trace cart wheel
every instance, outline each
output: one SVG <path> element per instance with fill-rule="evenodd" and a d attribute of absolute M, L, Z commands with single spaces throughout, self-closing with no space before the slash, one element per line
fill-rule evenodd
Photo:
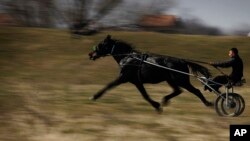
<path fill-rule="evenodd" d="M 228 93 L 228 97 L 227 98 L 225 93 L 224 93 L 220 95 L 219 95 L 216 100 L 215 103 L 215 108 L 217 113 L 221 116 L 238 116 L 242 114 L 245 108 L 245 102 L 243 98 L 243 97 L 238 94 L 234 93 Z"/>
<path fill-rule="evenodd" d="M 235 95 L 237 95 L 240 102 L 241 107 L 238 112 L 237 115 L 237 116 L 241 115 L 244 111 L 245 107 L 245 102 L 242 96 L 238 94 Z"/>

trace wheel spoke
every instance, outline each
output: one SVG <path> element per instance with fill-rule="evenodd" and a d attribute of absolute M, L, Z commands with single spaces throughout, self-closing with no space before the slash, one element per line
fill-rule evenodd
<path fill-rule="evenodd" d="M 215 106 L 216 112 L 221 116 L 238 116 L 242 114 L 245 108 L 245 103 L 243 97 L 238 94 L 234 93 L 229 93 L 227 98 L 225 93 L 223 94 L 222 94 L 216 99 Z"/>

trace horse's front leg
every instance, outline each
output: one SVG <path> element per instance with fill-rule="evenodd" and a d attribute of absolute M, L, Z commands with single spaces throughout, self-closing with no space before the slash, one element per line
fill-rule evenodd
<path fill-rule="evenodd" d="M 120 85 L 122 82 L 121 77 L 118 77 L 118 78 L 110 83 L 105 87 L 102 89 L 97 93 L 91 97 L 90 96 L 90 100 L 93 100 L 94 101 L 101 97 L 106 91 L 110 89 L 115 87 L 116 86 Z"/>
<path fill-rule="evenodd" d="M 136 83 L 135 85 L 142 95 L 144 99 L 150 103 L 156 110 L 158 113 L 162 113 L 163 111 L 163 110 L 160 104 L 152 99 L 150 97 L 147 93 L 143 85 L 144 84 L 139 83 Z"/>

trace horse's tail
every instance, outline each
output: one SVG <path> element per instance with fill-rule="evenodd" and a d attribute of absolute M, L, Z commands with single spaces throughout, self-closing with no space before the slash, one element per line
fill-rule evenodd
<path fill-rule="evenodd" d="M 185 61 L 189 67 L 190 67 L 193 74 L 197 75 L 201 74 L 207 78 L 211 77 L 211 74 L 209 70 L 205 67 L 195 63 L 185 60 Z"/>

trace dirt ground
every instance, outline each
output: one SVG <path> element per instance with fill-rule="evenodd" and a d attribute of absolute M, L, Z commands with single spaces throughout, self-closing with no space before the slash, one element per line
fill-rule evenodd
<path fill-rule="evenodd" d="M 164 108 L 164 112 L 161 114 L 156 113 L 152 107 L 146 102 L 142 98 L 134 87 L 129 83 L 112 90 L 99 100 L 95 102 L 90 101 L 88 98 L 104 85 L 72 85 L 68 86 L 67 90 L 61 90 L 58 85 L 58 89 L 47 91 L 37 90 L 30 84 L 22 84 L 17 84 L 16 90 L 25 97 L 23 100 L 23 105 L 13 112 L 7 113 L 1 121 L 5 120 L 5 127 L 0 127 L 1 131 L 0 136 L 1 140 L 19 140 L 42 141 L 46 140 L 51 141 L 71 141 L 94 140 L 115 141 L 130 140 L 135 141 L 140 140 L 151 141 L 184 141 L 229 141 L 229 125 L 234 124 L 250 124 L 249 115 L 249 104 L 246 102 L 246 108 L 243 114 L 238 117 L 222 117 L 218 116 L 214 109 L 205 107 L 196 97 L 187 92 L 172 100 L 170 105 Z M 169 93 L 170 89 L 163 84 L 158 85 L 147 85 L 146 88 L 153 98 L 159 101 L 164 93 Z M 245 88 L 236 91 L 243 94 L 246 101 L 250 98 L 247 94 L 250 88 Z M 204 93 L 211 102 L 217 97 L 211 93 Z"/>

